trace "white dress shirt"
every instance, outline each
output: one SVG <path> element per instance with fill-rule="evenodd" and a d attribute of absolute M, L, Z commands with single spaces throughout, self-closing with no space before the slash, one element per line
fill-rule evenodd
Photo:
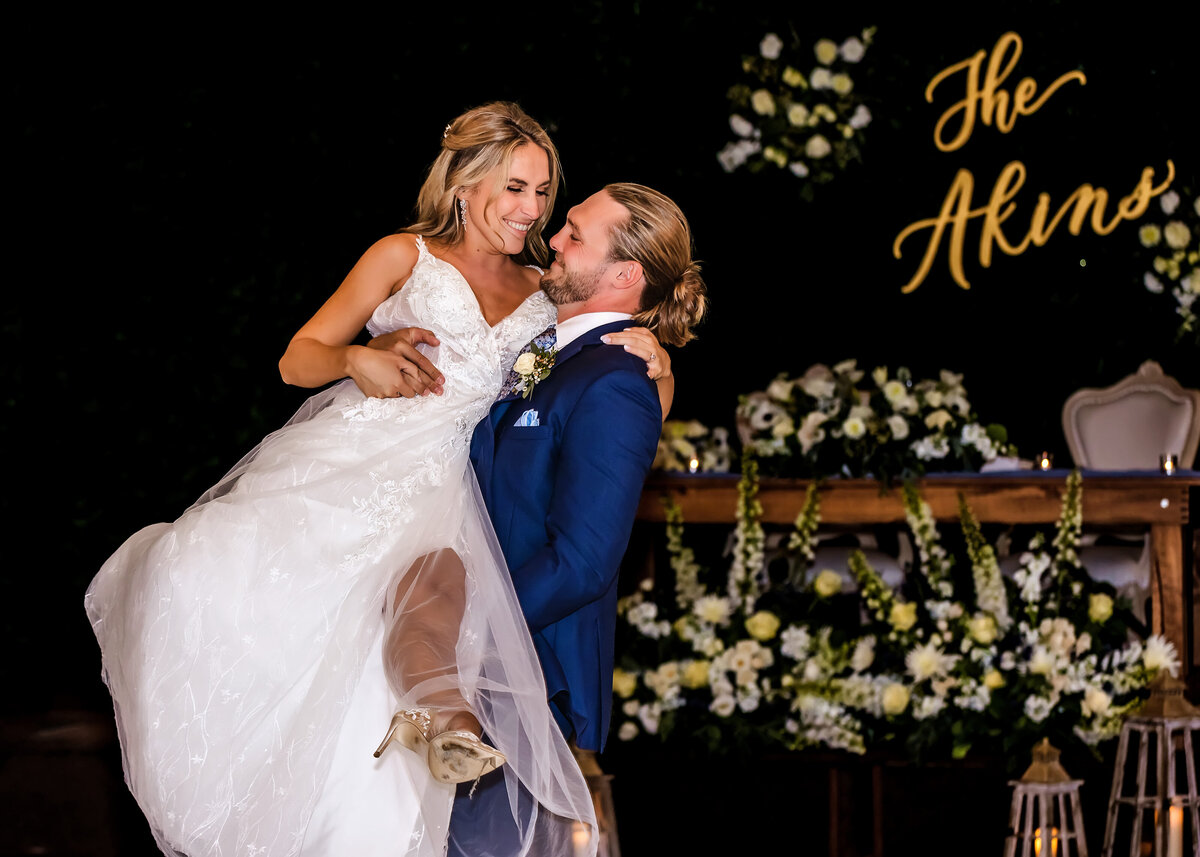
<path fill-rule="evenodd" d="M 599 326 L 621 320 L 628 320 L 632 318 L 631 314 L 607 311 L 580 314 L 565 321 L 557 322 L 555 348 L 561 350 L 565 345 L 587 332 Z"/>

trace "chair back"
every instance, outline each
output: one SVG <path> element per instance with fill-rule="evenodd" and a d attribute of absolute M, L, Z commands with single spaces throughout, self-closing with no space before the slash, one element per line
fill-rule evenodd
<path fill-rule="evenodd" d="M 1109 387 L 1080 389 L 1066 400 L 1062 414 L 1063 429 L 1069 449 L 1076 465 L 1083 469 L 1158 469 L 1160 453 L 1178 454 L 1180 469 L 1192 468 L 1200 439 L 1200 390 L 1186 389 L 1174 379 L 1164 375 L 1161 366 L 1153 361 L 1145 361 L 1136 373 Z"/>

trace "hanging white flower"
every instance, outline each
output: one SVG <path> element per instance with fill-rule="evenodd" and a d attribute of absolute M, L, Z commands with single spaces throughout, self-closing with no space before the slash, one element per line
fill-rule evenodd
<path fill-rule="evenodd" d="M 1164 229 L 1164 235 L 1167 245 L 1173 249 L 1177 250 L 1186 248 L 1190 241 L 1191 235 L 1189 228 L 1181 221 L 1175 220 L 1167 223 Z"/>
<path fill-rule="evenodd" d="M 834 74 L 831 80 L 831 87 L 836 94 L 843 96 L 847 95 L 853 90 L 853 81 L 851 77 L 844 73 Z"/>
<path fill-rule="evenodd" d="M 736 113 L 730 115 L 729 122 L 730 126 L 734 133 L 743 138 L 750 138 L 756 135 L 757 131 L 752 123 L 744 117 Z"/>
<path fill-rule="evenodd" d="M 837 58 L 839 50 L 837 45 L 831 39 L 820 39 L 814 46 L 814 53 L 818 62 L 826 66 L 830 64 Z"/>
<path fill-rule="evenodd" d="M 838 53 L 842 60 L 849 63 L 856 63 L 860 62 L 865 54 L 866 47 L 861 40 L 856 37 L 850 37 L 841 44 L 838 49 Z"/>
<path fill-rule="evenodd" d="M 860 130 L 866 127 L 872 121 L 872 116 L 868 108 L 863 104 L 858 105 L 848 121 L 849 126 L 856 130 Z"/>
<path fill-rule="evenodd" d="M 767 33 L 760 43 L 760 53 L 764 58 L 772 60 L 778 59 L 781 53 L 784 44 L 781 38 L 774 33 Z"/>
<path fill-rule="evenodd" d="M 810 86 L 815 90 L 830 90 L 833 86 L 833 74 L 828 68 L 818 67 L 812 70 L 809 78 Z"/>
<path fill-rule="evenodd" d="M 805 143 L 805 155 L 813 159 L 820 159 L 825 157 L 832 151 L 832 147 L 826 138 L 820 134 L 815 134 Z"/>

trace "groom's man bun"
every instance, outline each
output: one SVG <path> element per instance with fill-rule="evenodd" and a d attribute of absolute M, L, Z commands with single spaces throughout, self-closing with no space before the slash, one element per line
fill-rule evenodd
<path fill-rule="evenodd" d="M 628 220 L 613 227 L 610 236 L 609 261 L 633 260 L 642 264 L 644 284 L 639 311 L 633 318 L 633 322 L 651 329 L 662 343 L 681 346 L 695 337 L 692 328 L 702 319 L 707 307 L 706 288 L 697 263 L 692 259 L 693 241 L 689 226 L 681 210 L 666 196 L 650 188 L 635 183 L 616 183 L 605 186 L 604 191 L 629 212 Z"/>

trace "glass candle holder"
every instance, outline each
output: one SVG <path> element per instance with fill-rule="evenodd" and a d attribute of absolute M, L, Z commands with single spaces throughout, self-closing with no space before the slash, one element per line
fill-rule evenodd
<path fill-rule="evenodd" d="M 1178 469 L 1178 455 L 1171 453 L 1165 453 L 1159 455 L 1159 460 L 1160 472 L 1166 475 L 1174 475 Z"/>
<path fill-rule="evenodd" d="M 699 469 L 699 461 L 697 457 L 692 457 L 689 462 L 688 468 L 689 472 L 693 474 L 697 473 Z"/>
<path fill-rule="evenodd" d="M 1047 451 L 1043 451 L 1039 455 L 1036 461 L 1037 468 L 1044 471 L 1052 470 L 1053 464 L 1053 454 Z"/>

